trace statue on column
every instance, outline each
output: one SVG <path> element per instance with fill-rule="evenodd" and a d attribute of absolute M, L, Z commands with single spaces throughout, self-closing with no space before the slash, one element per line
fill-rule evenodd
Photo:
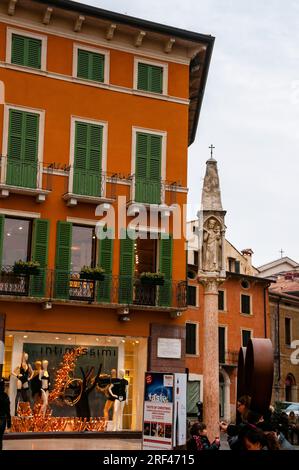
<path fill-rule="evenodd" d="M 221 261 L 222 245 L 222 241 L 221 228 L 219 222 L 213 217 L 208 219 L 204 227 L 203 234 L 203 270 L 210 272 L 220 271 L 222 263 Z"/>

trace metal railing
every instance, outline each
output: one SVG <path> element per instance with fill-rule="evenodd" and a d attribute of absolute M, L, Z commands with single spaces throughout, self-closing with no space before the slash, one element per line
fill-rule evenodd
<path fill-rule="evenodd" d="M 159 204 L 166 203 L 169 205 L 175 204 L 177 201 L 177 192 L 181 185 L 179 181 L 175 182 L 166 181 L 161 179 L 151 179 L 139 177 L 138 178 L 135 174 L 130 176 L 131 184 L 131 200 L 135 202 L 145 203 L 152 204 Z"/>
<path fill-rule="evenodd" d="M 103 280 L 82 279 L 79 272 L 70 272 L 63 270 L 52 270 L 40 269 L 39 275 L 29 275 L 13 273 L 13 266 L 2 266 L 0 273 L 0 295 L 36 297 L 51 300 L 78 301 L 90 303 L 102 304 L 106 303 L 160 308 L 162 307 L 185 308 L 187 305 L 187 283 L 184 281 L 171 281 L 165 280 L 164 285 L 143 285 L 139 277 L 123 276 L 117 276 L 105 274 Z"/>
<path fill-rule="evenodd" d="M 66 180 L 65 189 L 65 193 L 71 193 L 80 196 L 88 196 L 101 198 L 116 199 L 116 184 L 119 176 L 115 173 L 109 173 L 107 172 L 78 169 L 70 165 L 67 170 L 69 176 Z"/>
<path fill-rule="evenodd" d="M 238 359 L 239 351 L 231 350 L 227 350 L 225 351 L 219 351 L 219 363 L 223 365 L 237 366 L 238 362 Z"/>

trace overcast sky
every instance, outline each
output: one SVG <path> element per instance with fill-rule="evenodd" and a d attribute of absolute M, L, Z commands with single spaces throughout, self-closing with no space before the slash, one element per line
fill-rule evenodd
<path fill-rule="evenodd" d="M 227 238 L 239 249 L 252 248 L 254 252 L 253 262 L 257 266 L 280 257 L 279 249 L 284 249 L 284 256 L 288 256 L 299 262 L 299 200 L 298 196 L 299 150 L 299 2 L 295 0 L 208 0 L 142 0 L 81 0 L 81 2 L 102 8 L 201 33 L 214 35 L 216 39 L 196 139 L 189 149 L 189 218 L 195 218 L 199 204 L 206 159 L 210 156 L 208 146 L 212 143 L 216 147 L 214 155 L 218 162 L 221 183 L 223 207 L 226 211 Z"/>

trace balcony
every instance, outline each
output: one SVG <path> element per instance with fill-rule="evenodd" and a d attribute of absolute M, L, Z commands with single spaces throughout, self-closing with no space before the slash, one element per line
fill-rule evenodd
<path fill-rule="evenodd" d="M 232 350 L 229 350 L 225 351 L 219 351 L 219 363 L 221 366 L 228 367 L 237 367 L 238 363 L 238 359 L 239 351 Z"/>
<path fill-rule="evenodd" d="M 167 204 L 169 207 L 177 202 L 177 194 L 178 190 L 182 187 L 179 181 L 175 182 L 171 182 L 164 180 L 160 179 L 156 180 L 152 180 L 145 178 L 136 177 L 136 175 L 131 175 L 129 179 L 130 179 L 131 183 L 131 203 L 154 204 L 158 205 L 163 204 Z"/>
<path fill-rule="evenodd" d="M 67 201 L 67 205 L 71 207 L 76 206 L 79 202 L 97 204 L 104 202 L 112 203 L 116 198 L 116 184 L 119 176 L 115 173 L 99 172 L 88 170 L 79 170 L 69 165 L 68 170 L 69 176 L 66 181 L 66 185 L 65 192 L 62 198 Z"/>
<path fill-rule="evenodd" d="M 19 297 L 43 301 L 47 300 L 56 303 L 64 302 L 84 304 L 90 304 L 97 306 L 105 304 L 105 307 L 112 308 L 127 306 L 134 308 L 161 310 L 166 309 L 184 309 L 187 305 L 186 281 L 165 281 L 164 286 L 154 286 L 142 285 L 139 278 L 122 276 L 105 275 L 103 282 L 86 279 L 81 279 L 79 272 L 70 272 L 59 270 L 43 270 L 36 276 L 16 275 L 11 266 L 1 267 L 0 278 L 0 296 L 10 297 L 15 299 Z"/>
<path fill-rule="evenodd" d="M 0 198 L 7 198 L 11 192 L 12 193 L 33 196 L 36 198 L 36 202 L 40 203 L 45 201 L 46 197 L 50 192 L 51 188 L 50 175 L 43 175 L 43 162 L 30 162 L 24 161 L 10 157 L 1 157 L 0 159 Z"/>

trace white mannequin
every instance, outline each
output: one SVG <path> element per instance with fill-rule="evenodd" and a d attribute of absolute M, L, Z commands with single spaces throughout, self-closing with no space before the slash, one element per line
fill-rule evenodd
<path fill-rule="evenodd" d="M 44 416 L 45 414 L 47 409 L 48 403 L 48 399 L 50 382 L 50 378 L 48 370 L 48 361 L 43 359 L 42 364 L 42 368 L 40 372 L 41 388 L 41 394 L 43 405 L 42 403 L 41 412 Z"/>
<path fill-rule="evenodd" d="M 110 385 L 109 390 L 110 394 L 115 398 L 114 404 L 113 421 L 113 431 L 117 431 L 122 430 L 122 423 L 123 411 L 125 404 L 128 404 L 128 381 L 124 378 L 125 372 L 122 368 L 119 371 L 119 380 Z"/>

